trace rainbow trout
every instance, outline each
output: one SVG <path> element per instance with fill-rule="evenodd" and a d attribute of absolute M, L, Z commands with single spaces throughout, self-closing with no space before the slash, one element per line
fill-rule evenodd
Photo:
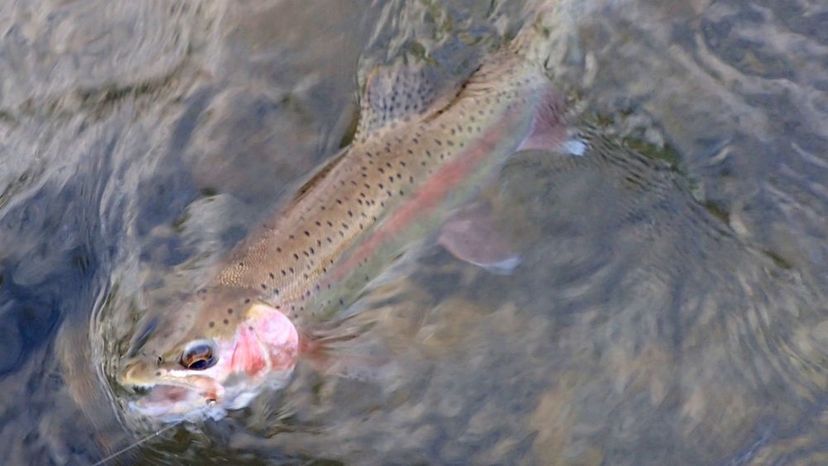
<path fill-rule="evenodd" d="M 487 58 L 463 83 L 445 92 L 437 92 L 421 69 L 400 66 L 376 70 L 366 81 L 359 123 L 353 142 L 309 178 L 294 199 L 233 249 L 212 279 L 178 307 L 148 318 L 127 356 L 121 362 L 117 381 L 137 393 L 130 406 L 140 414 L 164 420 L 216 417 L 247 405 L 264 387 L 282 387 L 290 377 L 303 343 L 296 326 L 311 317 L 325 319 L 350 304 L 367 280 L 378 275 L 411 242 L 437 230 L 449 211 L 467 200 L 485 179 L 494 175 L 510 154 L 525 148 L 554 148 L 564 139 L 561 100 L 552 89 L 536 48 L 528 46 L 539 37 L 528 27 L 512 43 Z"/>

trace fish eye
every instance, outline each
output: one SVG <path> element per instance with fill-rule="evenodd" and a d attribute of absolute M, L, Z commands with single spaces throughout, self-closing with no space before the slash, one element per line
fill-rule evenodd
<path fill-rule="evenodd" d="M 217 362 L 214 356 L 213 343 L 203 340 L 197 340 L 187 345 L 180 358 L 180 364 L 184 367 L 190 370 L 204 370 L 212 366 Z"/>

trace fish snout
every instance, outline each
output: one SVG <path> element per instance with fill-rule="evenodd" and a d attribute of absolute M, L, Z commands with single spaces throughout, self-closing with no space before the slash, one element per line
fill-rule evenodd
<path fill-rule="evenodd" d="M 134 387 L 139 386 L 145 386 L 151 383 L 148 376 L 151 372 L 144 361 L 137 360 L 139 361 L 131 361 L 126 364 L 120 372 L 117 379 L 120 384 L 124 386 Z"/>

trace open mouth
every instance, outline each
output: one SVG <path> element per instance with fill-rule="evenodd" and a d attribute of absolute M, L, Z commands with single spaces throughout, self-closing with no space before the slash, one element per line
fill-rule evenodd
<path fill-rule="evenodd" d="M 134 400 L 128 403 L 131 410 L 142 415 L 160 419 L 176 420 L 182 418 L 188 418 L 193 415 L 197 416 L 206 409 L 214 406 L 216 399 L 207 396 L 196 389 L 189 387 L 167 384 L 160 384 L 152 386 L 134 386 L 133 390 L 137 396 Z"/>
<path fill-rule="evenodd" d="M 194 392 L 190 389 L 172 385 L 159 385 L 151 388 L 143 389 L 143 393 L 141 393 L 146 403 L 161 403 L 166 402 L 175 403 L 187 400 Z"/>

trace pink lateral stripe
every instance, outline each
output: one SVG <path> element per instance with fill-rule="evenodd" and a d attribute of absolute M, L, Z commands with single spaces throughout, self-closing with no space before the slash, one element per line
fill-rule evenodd
<path fill-rule="evenodd" d="M 502 136 L 499 128 L 494 128 L 485 134 L 474 146 L 462 151 L 459 157 L 447 163 L 426 181 L 417 193 L 388 218 L 381 228 L 372 235 L 370 239 L 360 246 L 354 254 L 332 272 L 330 281 L 335 282 L 340 280 L 367 257 L 374 253 L 386 239 L 408 226 L 416 216 L 422 215 L 424 211 L 432 209 L 461 181 L 476 167 L 476 163 L 494 148 Z"/>

